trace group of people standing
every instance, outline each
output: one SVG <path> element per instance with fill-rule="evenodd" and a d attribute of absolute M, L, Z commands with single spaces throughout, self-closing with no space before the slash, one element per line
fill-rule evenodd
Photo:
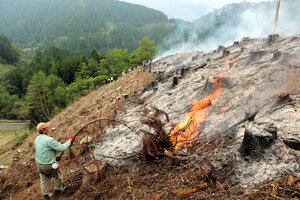
<path fill-rule="evenodd" d="M 150 73 L 151 71 L 152 64 L 151 60 L 144 60 L 143 62 L 142 60 L 143 71 L 145 72 L 147 69 Z M 114 76 L 111 77 L 107 79 L 105 79 L 105 84 L 108 84 L 114 81 L 118 80 L 118 77 L 115 73 Z M 135 67 L 133 64 L 132 66 L 128 68 L 128 73 L 132 73 L 135 69 L 137 69 L 137 67 Z M 126 76 L 125 75 L 125 71 L 122 72 L 122 77 Z M 96 89 L 97 91 L 98 87 L 97 85 Z"/>
<path fill-rule="evenodd" d="M 143 69 L 143 71 L 149 70 L 147 71 L 151 72 L 152 63 L 149 59 L 149 61 L 146 60 L 142 61 Z"/>
<path fill-rule="evenodd" d="M 118 76 L 115 74 L 109 78 L 105 80 L 105 84 L 111 83 L 112 82 L 118 80 Z"/>

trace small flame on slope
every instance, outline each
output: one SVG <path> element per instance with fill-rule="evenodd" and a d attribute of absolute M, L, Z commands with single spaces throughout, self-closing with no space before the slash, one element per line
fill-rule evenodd
<path fill-rule="evenodd" d="M 215 108 L 215 106 L 212 102 L 218 98 L 219 98 L 222 93 L 222 89 L 225 85 L 223 81 L 228 77 L 235 63 L 233 58 L 229 59 L 227 56 L 223 61 L 229 65 L 229 70 L 225 72 L 226 75 L 222 77 L 214 77 L 215 83 L 213 84 L 214 92 L 199 101 L 197 100 L 193 100 L 189 103 L 193 105 L 193 106 L 186 116 L 185 121 L 176 125 L 170 133 L 169 136 L 170 140 L 173 144 L 172 148 L 176 150 L 180 148 L 187 148 L 192 146 L 193 141 L 195 141 L 199 135 L 199 133 L 203 127 L 203 123 L 208 120 L 209 114 L 208 108 L 213 105 Z M 221 111 L 224 115 L 226 108 L 222 106 Z M 171 153 L 166 150 L 165 153 Z"/>
<path fill-rule="evenodd" d="M 213 93 L 199 101 L 197 100 L 193 100 L 189 103 L 193 105 L 193 106 L 190 111 L 186 116 L 184 122 L 182 123 L 177 124 L 171 132 L 169 136 L 170 140 L 173 144 L 173 148 L 176 149 L 184 147 L 188 147 L 199 133 L 199 130 L 202 126 L 203 122 L 207 120 L 208 116 L 208 108 L 213 105 L 212 102 L 213 101 L 219 97 L 222 93 L 222 88 L 224 85 L 223 81 L 226 77 L 214 77 L 215 81 L 216 82 L 212 85 L 215 90 Z"/>

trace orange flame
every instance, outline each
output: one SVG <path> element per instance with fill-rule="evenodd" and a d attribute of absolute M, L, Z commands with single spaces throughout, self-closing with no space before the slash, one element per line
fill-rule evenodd
<path fill-rule="evenodd" d="M 235 65 L 235 58 L 226 57 L 221 60 L 225 63 L 229 65 L 229 69 L 224 73 L 222 77 L 214 77 L 215 83 L 213 84 L 214 92 L 208 96 L 204 98 L 199 101 L 193 100 L 189 103 L 193 105 L 190 111 L 185 117 L 185 121 L 176 125 L 169 135 L 170 140 L 173 144 L 172 149 L 177 150 L 180 148 L 186 148 L 191 147 L 193 142 L 196 141 L 199 134 L 201 128 L 203 128 L 203 122 L 208 120 L 209 114 L 209 108 L 211 105 L 216 106 L 212 102 L 218 98 L 222 93 L 222 89 L 225 85 L 223 82 L 226 78 L 230 76 L 232 70 Z M 221 111 L 224 115 L 226 108 L 222 106 Z M 165 149 L 165 153 L 169 153 L 171 152 Z M 206 144 L 209 145 L 211 144 Z"/>
<path fill-rule="evenodd" d="M 226 110 L 225 106 L 224 108 L 223 106 L 221 109 L 222 114 L 224 114 Z"/>
<path fill-rule="evenodd" d="M 208 109 L 212 104 L 213 106 L 212 101 L 213 101 L 219 97 L 222 93 L 222 88 L 224 85 L 223 81 L 226 77 L 214 77 L 215 81 L 214 85 L 213 83 L 214 92 L 208 96 L 204 98 L 199 101 L 195 100 L 193 100 L 189 103 L 193 105 L 193 106 L 190 111 L 186 116 L 184 122 L 176 125 L 169 135 L 171 141 L 175 150 L 179 148 L 184 148 L 189 147 L 196 138 L 203 123 L 208 117 Z"/>

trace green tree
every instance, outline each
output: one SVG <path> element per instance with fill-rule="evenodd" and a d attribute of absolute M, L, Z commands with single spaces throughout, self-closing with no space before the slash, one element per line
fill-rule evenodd
<path fill-rule="evenodd" d="M 62 79 L 57 76 L 53 74 L 47 76 L 44 72 L 40 71 L 34 74 L 32 78 L 28 87 L 28 91 L 25 98 L 27 112 L 27 116 L 32 122 L 37 121 L 42 121 L 49 120 L 62 110 L 61 109 L 66 107 L 68 103 L 68 100 L 66 96 L 66 86 Z"/>
<path fill-rule="evenodd" d="M 144 60 L 152 60 L 156 53 L 156 51 L 155 42 L 151 40 L 147 37 L 145 37 L 140 40 L 139 42 L 140 46 L 138 48 L 132 55 L 133 58 L 135 58 L 135 61 L 139 64 Z"/>
<path fill-rule="evenodd" d="M 84 63 L 84 62 L 80 64 L 80 69 L 76 74 L 75 76 L 78 78 L 88 79 L 88 78 L 92 77 L 96 77 L 98 74 L 99 68 L 100 68 L 98 63 L 97 62 L 97 61 L 92 58 L 88 60 L 88 64 Z"/>
<path fill-rule="evenodd" d="M 112 75 L 114 74 L 119 75 L 123 72 L 121 71 L 128 69 L 130 66 L 129 60 L 128 49 L 123 49 L 125 50 L 119 49 L 111 49 L 107 51 L 105 58 L 101 60 L 101 67 L 108 69 L 109 69 L 110 74 Z"/>
<path fill-rule="evenodd" d="M 66 92 L 65 85 L 63 81 L 57 76 L 53 74 L 50 74 L 46 79 L 46 86 L 48 91 L 47 94 L 47 106 L 49 110 L 50 114 L 50 116 L 54 116 L 55 115 L 59 112 L 61 108 L 65 108 L 67 105 L 67 100 L 65 96 Z"/>
<path fill-rule="evenodd" d="M 9 93 L 5 90 L 4 86 L 0 85 L 0 119 L 15 119 L 17 118 L 15 110 L 15 101 L 16 103 L 19 99 L 17 95 L 9 95 Z"/>
<path fill-rule="evenodd" d="M 8 91 L 10 95 L 12 95 L 16 94 L 20 98 L 24 97 L 25 93 L 26 95 L 28 85 L 30 80 L 32 76 L 32 69 L 29 64 L 23 63 L 18 63 L 18 65 L 13 67 L 9 69 L 9 71 L 5 73 L 5 84 L 7 89 L 7 93 Z"/>
<path fill-rule="evenodd" d="M 50 70 L 52 74 L 54 74 L 62 79 L 65 83 L 69 84 L 73 82 L 75 78 L 75 74 L 78 68 L 78 64 L 81 62 L 75 59 L 77 58 L 74 58 L 74 61 L 70 62 L 69 61 L 66 57 L 59 57 L 61 58 L 57 59 L 55 63 Z"/>
<path fill-rule="evenodd" d="M 4 62 L 4 61 L 10 64 L 13 64 L 17 62 L 19 58 L 19 53 L 16 47 L 13 46 L 5 35 L 0 34 L 0 62 Z"/>
<path fill-rule="evenodd" d="M 67 85 L 66 91 L 66 95 L 69 102 L 70 104 L 78 98 L 90 91 L 94 89 L 94 86 L 93 79 L 85 79 L 77 78 L 75 81 L 68 86 Z"/>
<path fill-rule="evenodd" d="M 104 57 L 104 55 L 100 53 L 94 48 L 93 48 L 91 52 L 90 57 L 91 58 L 98 62 L 99 64 L 100 62 Z"/>
<path fill-rule="evenodd" d="M 65 108 L 68 104 L 68 100 L 66 96 L 66 88 L 62 86 L 59 85 L 54 91 L 56 99 L 57 104 L 56 104 L 58 107 L 58 109 Z"/>
<path fill-rule="evenodd" d="M 37 121 L 47 121 L 51 119 L 51 115 L 49 112 L 47 100 L 48 89 L 46 85 L 47 82 L 47 78 L 45 73 L 41 71 L 37 72 L 39 73 L 34 74 L 32 78 L 28 87 L 28 91 L 25 98 L 26 100 L 26 107 L 28 111 L 28 116 L 27 116 L 32 122 Z"/>

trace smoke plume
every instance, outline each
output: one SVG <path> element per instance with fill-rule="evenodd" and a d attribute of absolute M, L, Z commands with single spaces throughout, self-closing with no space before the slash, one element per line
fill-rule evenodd
<path fill-rule="evenodd" d="M 176 25 L 175 31 L 164 40 L 162 50 L 160 55 L 173 54 L 171 53 L 194 50 L 202 50 L 206 51 L 216 49 L 218 45 L 229 45 L 233 43 L 233 41 L 239 41 L 244 37 L 258 38 L 259 37 L 267 37 L 268 35 L 273 33 L 276 5 L 277 1 L 273 1 L 258 3 L 253 3 L 245 2 L 238 4 L 237 3 L 228 5 L 214 11 L 190 23 L 180 20 L 172 20 Z M 300 23 L 299 0 L 285 0 L 281 2 L 277 29 L 277 33 L 281 36 L 288 36 L 296 34 L 300 32 Z"/>

